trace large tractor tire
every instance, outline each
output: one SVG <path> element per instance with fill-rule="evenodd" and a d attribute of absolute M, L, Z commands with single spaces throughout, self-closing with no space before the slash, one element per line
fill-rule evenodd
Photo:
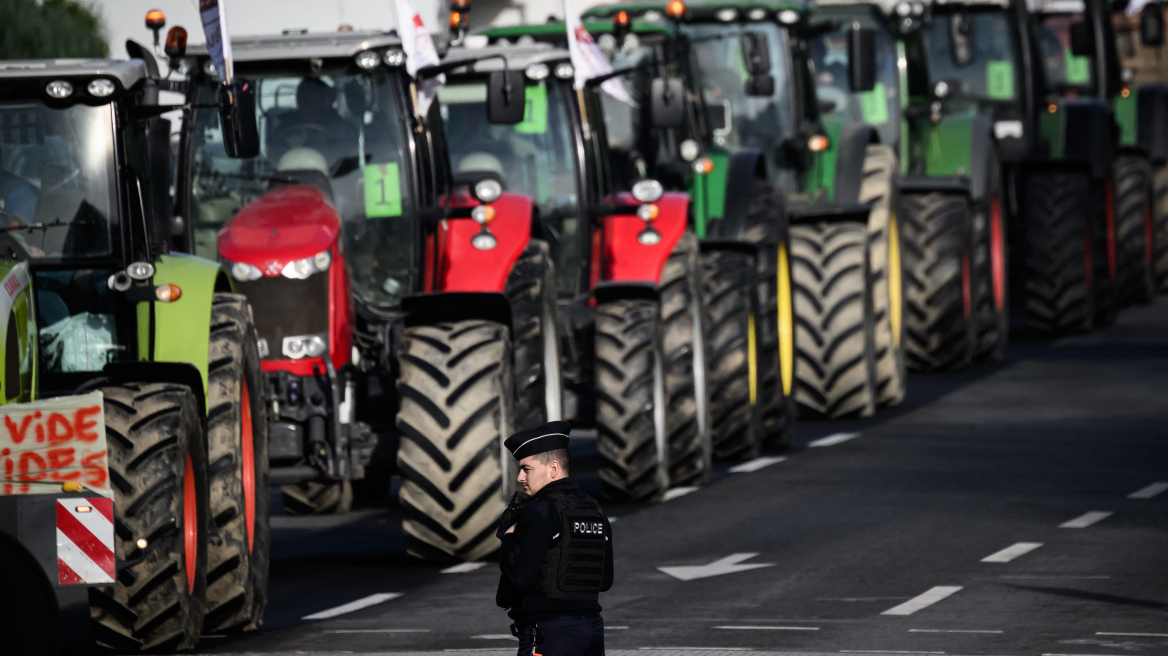
<path fill-rule="evenodd" d="M 972 313 L 971 261 L 972 251 L 971 207 L 968 197 L 963 194 L 933 193 L 906 193 L 902 195 L 900 223 L 903 230 L 905 289 L 905 343 L 909 369 L 917 371 L 950 371 L 965 368 L 972 362 L 976 344 L 976 323 Z"/>
<path fill-rule="evenodd" d="M 510 304 L 512 315 L 513 378 L 515 384 L 512 428 L 517 431 L 537 427 L 549 421 L 557 421 L 562 418 L 563 396 L 559 347 L 558 317 L 554 266 L 547 243 L 541 240 L 531 240 L 524 252 L 512 267 L 504 292 Z"/>
<path fill-rule="evenodd" d="M 870 270 L 868 229 L 866 225 L 848 222 L 824 223 L 793 225 L 790 230 L 792 249 L 792 271 L 796 333 L 796 400 L 800 407 L 814 415 L 833 418 L 852 415 L 871 416 L 876 408 L 876 377 L 873 293 Z"/>
<path fill-rule="evenodd" d="M 639 299 L 620 299 L 599 304 L 597 309 L 595 347 L 596 421 L 599 453 L 601 461 L 599 474 L 605 497 L 617 501 L 639 502 L 660 498 L 668 487 L 667 402 L 662 330 L 659 305 L 654 301 Z"/>
<path fill-rule="evenodd" d="M 1168 164 L 1156 169 L 1154 174 L 1153 241 L 1154 273 L 1158 293 L 1168 292 Z"/>
<path fill-rule="evenodd" d="M 730 250 L 715 250 L 702 254 L 704 290 L 707 313 L 706 347 L 709 354 L 708 386 L 709 390 L 711 435 L 714 455 L 720 459 L 750 459 L 758 456 L 763 445 L 763 404 L 758 397 L 758 378 L 757 365 L 760 346 L 756 331 L 759 321 L 758 297 L 754 278 L 755 256 L 746 252 Z"/>
<path fill-rule="evenodd" d="M 756 180 L 752 186 L 745 236 L 759 251 L 754 265 L 758 307 L 755 330 L 757 342 L 756 366 L 757 378 L 757 402 L 762 405 L 763 448 L 787 448 L 792 442 L 796 411 L 794 390 L 795 382 L 795 336 L 789 238 L 783 214 L 784 200 L 782 195 L 765 181 Z"/>
<path fill-rule="evenodd" d="M 207 399 L 210 490 L 209 503 L 218 536 L 209 543 L 205 631 L 216 633 L 233 630 L 253 630 L 261 626 L 267 601 L 267 588 L 270 558 L 270 505 L 268 453 L 268 436 L 263 381 L 255 331 L 246 298 L 240 294 L 214 294 L 211 315 Z"/>
<path fill-rule="evenodd" d="M 904 294 L 900 230 L 895 212 L 899 163 L 895 151 L 887 145 L 869 145 L 867 149 L 859 201 L 871 205 L 868 223 L 876 356 L 877 404 L 883 406 L 893 406 L 903 402 L 907 389 L 907 367 L 903 337 L 903 302 Z"/>
<path fill-rule="evenodd" d="M 991 161 L 986 177 L 990 185 L 986 197 L 976 204 L 973 224 L 974 236 L 973 265 L 973 308 L 976 320 L 976 358 L 987 361 L 998 361 L 1004 357 L 1009 337 L 1008 267 L 1006 243 L 1007 226 L 1003 203 L 1000 166 L 995 155 Z"/>
<path fill-rule="evenodd" d="M 511 345 L 507 326 L 491 321 L 469 320 L 436 325 L 408 327 L 402 336 L 398 390 L 401 405 L 396 422 L 401 438 L 396 462 L 402 479 L 399 495 L 408 552 L 416 557 L 440 561 L 480 559 L 499 547 L 494 537 L 495 524 L 505 508 L 505 495 L 511 487 L 515 467 L 502 441 L 511 434 L 513 381 Z"/>
<path fill-rule="evenodd" d="M 117 651 L 174 651 L 194 648 L 203 628 L 207 582 L 209 524 L 207 447 L 195 394 L 186 386 L 162 383 L 111 385 L 103 388 L 109 471 L 113 491 L 115 552 L 119 567 L 115 585 L 89 588 L 91 617 L 97 642 Z"/>
<path fill-rule="evenodd" d="M 1093 289 L 1096 259 L 1092 247 L 1097 205 L 1093 198 L 1091 181 L 1087 173 L 1045 172 L 1032 174 L 1027 178 L 1024 215 L 1024 302 L 1029 327 L 1044 335 L 1090 331 L 1096 313 Z"/>
<path fill-rule="evenodd" d="M 1152 177 L 1151 167 L 1145 158 L 1130 155 L 1118 157 L 1114 165 L 1113 181 L 1116 263 L 1120 300 L 1121 304 L 1148 303 L 1155 297 L 1154 231 Z"/>
<path fill-rule="evenodd" d="M 708 483 L 712 466 L 712 446 L 710 438 L 707 375 L 707 355 L 705 347 L 705 316 L 699 260 L 699 246 L 695 236 L 687 231 L 681 238 L 663 267 L 659 283 L 659 299 L 662 331 L 663 367 L 665 379 L 667 441 L 667 458 L 671 486 L 699 486 Z"/>

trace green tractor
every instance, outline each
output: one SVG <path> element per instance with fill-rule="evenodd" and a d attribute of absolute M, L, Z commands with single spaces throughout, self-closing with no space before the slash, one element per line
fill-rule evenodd
<path fill-rule="evenodd" d="M 131 60 L 63 60 L 6 62 L 0 70 L 0 200 L 5 349 L 0 413 L 5 419 L 0 507 L 0 573 L 8 591 L 1 605 L 6 646 L 18 653 L 53 653 L 56 641 L 94 636 L 100 644 L 123 651 L 190 649 L 203 633 L 256 628 L 264 619 L 269 561 L 267 422 L 256 337 L 246 299 L 233 293 L 230 279 L 218 263 L 188 256 L 190 232 L 174 221 L 168 191 L 169 123 L 159 117 L 158 91 L 169 88 L 147 49 L 130 43 Z M 252 148 L 247 123 L 238 118 L 252 98 L 244 86 L 223 87 L 218 103 L 234 153 Z"/>
<path fill-rule="evenodd" d="M 896 170 L 894 152 L 879 143 L 874 129 L 861 123 L 834 126 L 823 123 L 808 67 L 809 5 L 784 2 L 672 2 L 606 5 L 588 10 L 586 17 L 613 19 L 616 27 L 632 16 L 630 36 L 640 41 L 660 33 L 669 56 L 684 65 L 686 93 L 695 100 L 692 111 L 698 138 L 713 165 L 709 175 L 687 179 L 694 201 L 694 229 L 705 243 L 755 243 L 759 249 L 754 274 L 766 287 L 760 288 L 759 341 L 764 344 L 777 340 L 781 351 L 779 381 L 805 412 L 819 416 L 871 415 L 879 404 L 896 404 L 904 397 L 906 378 L 900 331 L 900 248 L 893 210 Z M 858 55 L 847 73 L 852 88 L 860 92 L 874 85 L 874 45 L 872 31 L 860 29 L 849 36 Z M 751 232 L 753 226 L 739 218 L 769 208 L 779 241 L 773 248 Z M 767 402 L 767 388 L 760 388 L 760 398 Z M 714 268 L 710 278 L 726 275 Z M 614 38 L 612 46 L 626 47 Z"/>

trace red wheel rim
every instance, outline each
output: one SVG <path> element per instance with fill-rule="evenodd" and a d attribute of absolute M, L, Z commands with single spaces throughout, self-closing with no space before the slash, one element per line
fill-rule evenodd
<path fill-rule="evenodd" d="M 1116 276 L 1116 254 L 1115 231 L 1115 211 L 1112 180 L 1109 176 L 1106 182 L 1105 188 L 1106 192 L 1106 226 L 1108 269 L 1109 277 L 1113 280 Z"/>
<path fill-rule="evenodd" d="M 188 451 L 185 456 L 185 461 L 183 503 L 183 531 L 185 567 L 189 591 L 193 592 L 195 581 L 198 551 L 198 516 L 196 492 L 196 485 L 191 457 Z"/>
<path fill-rule="evenodd" d="M 972 299 L 970 273 L 970 263 L 968 253 L 963 253 L 962 258 L 962 289 L 964 310 L 964 314 L 968 319 L 972 314 Z"/>
<path fill-rule="evenodd" d="M 1005 263 L 1004 242 L 1001 217 L 1000 198 L 996 196 L 992 199 L 991 208 L 991 223 L 990 227 L 992 279 L 995 306 L 998 313 L 1004 309 L 1005 284 Z"/>
<path fill-rule="evenodd" d="M 242 382 L 242 390 L 241 451 L 242 477 L 245 511 L 245 516 L 248 538 L 249 554 L 253 551 L 254 543 L 255 501 L 256 489 L 254 455 L 253 429 L 249 395 L 246 378 Z"/>
<path fill-rule="evenodd" d="M 1149 202 L 1147 206 L 1145 226 L 1145 255 L 1147 265 L 1150 271 L 1154 265 L 1154 211 L 1152 206 Z"/>

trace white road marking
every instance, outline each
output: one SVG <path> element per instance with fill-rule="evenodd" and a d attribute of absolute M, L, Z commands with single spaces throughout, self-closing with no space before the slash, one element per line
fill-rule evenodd
<path fill-rule="evenodd" d="M 1044 543 L 1026 542 L 1020 542 L 994 553 L 982 559 L 981 562 L 990 563 L 1007 563 L 1042 546 Z"/>
<path fill-rule="evenodd" d="M 686 581 L 773 566 L 774 563 L 738 564 L 760 555 L 757 553 L 737 553 L 704 565 L 693 566 L 658 567 L 659 570 L 682 581 Z"/>
<path fill-rule="evenodd" d="M 618 521 L 619 517 L 608 517 L 608 518 L 610 525 L 615 522 Z"/>
<path fill-rule="evenodd" d="M 824 447 L 831 446 L 851 440 L 860 436 L 860 432 L 854 432 L 850 433 L 836 433 L 813 441 L 808 444 L 808 447 Z"/>
<path fill-rule="evenodd" d="M 1110 654 L 1081 654 L 1059 653 L 1045 653 L 1041 656 L 1120 656 L 1122 655 Z"/>
<path fill-rule="evenodd" d="M 840 653 L 846 653 L 869 654 L 877 653 L 882 654 L 944 654 L 947 652 L 941 651 L 910 651 L 888 650 L 840 650 Z"/>
<path fill-rule="evenodd" d="M 446 574 L 466 573 L 474 571 L 486 565 L 488 563 L 476 561 L 471 561 L 458 564 L 441 570 L 441 573 Z"/>
<path fill-rule="evenodd" d="M 1122 632 L 1096 632 L 1096 635 L 1105 636 L 1116 636 L 1139 637 L 1168 637 L 1168 633 L 1144 633 Z"/>
<path fill-rule="evenodd" d="M 306 616 L 301 619 L 305 620 L 312 620 L 327 619 L 359 610 L 402 596 L 402 593 L 378 593 L 343 605 Z"/>
<path fill-rule="evenodd" d="M 1080 529 L 1088 527 L 1114 514 L 1112 511 L 1091 511 L 1059 525 L 1060 528 Z"/>
<path fill-rule="evenodd" d="M 604 629 L 607 630 L 626 630 L 630 628 L 627 626 L 605 626 Z"/>
<path fill-rule="evenodd" d="M 1127 499 L 1150 499 L 1168 490 L 1168 482 L 1156 482 L 1128 495 Z"/>
<path fill-rule="evenodd" d="M 731 630 L 774 630 L 797 631 L 819 631 L 819 627 L 780 626 L 765 626 L 740 625 L 736 626 L 715 626 L 714 629 Z"/>
<path fill-rule="evenodd" d="M 517 640 L 517 638 L 510 634 L 483 634 L 481 635 L 470 636 L 474 639 L 499 640 Z"/>
<path fill-rule="evenodd" d="M 396 634 L 397 633 L 425 633 L 431 631 L 428 629 L 341 629 L 339 630 L 326 630 L 322 633 L 329 634 L 361 634 L 384 633 Z M 201 636 L 205 638 L 209 636 Z"/>
<path fill-rule="evenodd" d="M 638 650 L 672 650 L 695 651 L 753 651 L 753 648 L 731 647 L 639 647 Z"/>
<path fill-rule="evenodd" d="M 763 468 L 786 460 L 786 456 L 778 456 L 774 457 L 760 457 L 735 466 L 729 469 L 729 473 L 747 473 L 756 471 Z"/>
<path fill-rule="evenodd" d="M 1085 575 L 1081 576 L 1073 575 L 1003 575 L 998 577 L 1003 579 L 1038 580 L 1061 579 L 1067 579 L 1098 580 L 1111 579 L 1111 575 Z"/>
<path fill-rule="evenodd" d="M 942 600 L 961 590 L 963 586 L 935 586 L 929 590 L 905 602 L 883 612 L 882 615 L 907 616 Z"/>
<path fill-rule="evenodd" d="M 1002 634 L 1003 630 L 957 630 L 935 629 L 910 629 L 909 633 L 949 633 L 972 634 Z"/>
<path fill-rule="evenodd" d="M 698 487 L 686 486 L 669 489 L 663 496 L 662 501 L 669 501 L 697 491 Z"/>

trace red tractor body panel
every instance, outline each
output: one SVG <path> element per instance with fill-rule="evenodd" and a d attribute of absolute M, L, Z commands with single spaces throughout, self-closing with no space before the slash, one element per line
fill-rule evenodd
<path fill-rule="evenodd" d="M 497 245 L 489 250 L 480 250 L 472 245 L 471 238 L 482 231 L 482 226 L 470 218 L 447 219 L 440 224 L 437 233 L 437 292 L 503 292 L 513 266 L 530 243 L 533 202 L 529 197 L 505 192 L 499 199 L 489 204 L 495 211 L 495 218 L 485 226 L 497 240 Z M 452 200 L 451 207 L 476 207 L 481 203 L 464 193 L 456 193 Z"/>
<path fill-rule="evenodd" d="M 688 227 L 689 195 L 679 192 L 666 192 L 655 204 L 659 210 L 658 218 L 648 223 L 661 234 L 661 241 L 652 245 L 644 245 L 637 238 L 646 228 L 647 222 L 635 215 L 619 215 L 609 216 L 604 219 L 604 231 L 601 280 L 608 282 L 643 282 L 658 283 L 664 266 L 674 248 Z M 622 205 L 640 205 L 630 194 L 623 192 L 615 196 L 615 203 Z"/>

